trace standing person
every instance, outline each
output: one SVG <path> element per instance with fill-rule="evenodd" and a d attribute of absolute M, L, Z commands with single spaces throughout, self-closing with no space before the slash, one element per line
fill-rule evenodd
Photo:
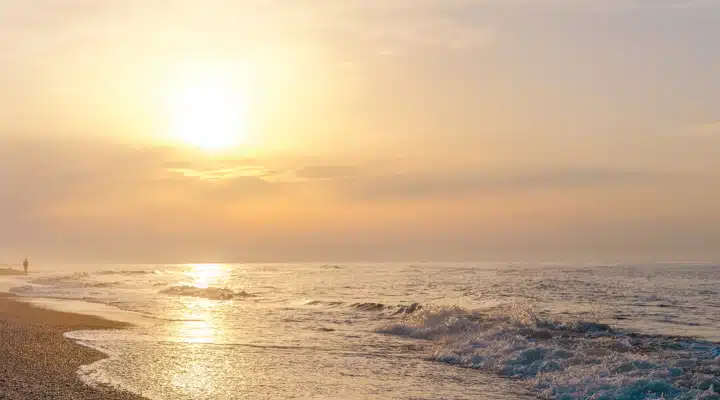
<path fill-rule="evenodd" d="M 23 263 L 24 271 L 27 276 L 28 271 L 29 263 L 27 258 L 26 257 Z"/>

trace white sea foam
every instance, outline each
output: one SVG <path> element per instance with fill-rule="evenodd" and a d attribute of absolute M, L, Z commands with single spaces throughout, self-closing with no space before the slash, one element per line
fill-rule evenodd
<path fill-rule="evenodd" d="M 161 293 L 171 295 L 204 298 L 214 300 L 230 300 L 235 299 L 255 297 L 255 295 L 249 293 L 244 290 L 236 291 L 228 288 L 212 287 L 201 287 L 186 285 L 179 286 L 172 286 L 159 292 Z"/>
<path fill-rule="evenodd" d="M 334 308 L 341 308 L 350 310 L 354 310 L 366 312 L 379 312 L 391 315 L 411 314 L 423 309 L 423 306 L 419 303 L 414 303 L 407 305 L 402 304 L 394 305 L 390 305 L 382 303 L 372 302 L 354 302 L 354 303 L 339 301 L 326 301 L 315 300 L 311 301 L 306 301 L 304 305 L 315 306 L 320 306 Z"/>
<path fill-rule="evenodd" d="M 432 359 L 446 363 L 481 370 L 525 381 L 524 385 L 542 398 L 567 400 L 584 399 L 613 399 L 640 400 L 661 398 L 668 399 L 720 399 L 720 344 L 672 336 L 652 336 L 620 332 L 612 329 L 607 325 L 590 322 L 563 323 L 540 319 L 525 311 L 518 313 L 511 308 L 506 315 L 487 315 L 456 307 L 428 307 L 403 321 L 384 325 L 376 332 L 409 337 L 434 340 Z"/>

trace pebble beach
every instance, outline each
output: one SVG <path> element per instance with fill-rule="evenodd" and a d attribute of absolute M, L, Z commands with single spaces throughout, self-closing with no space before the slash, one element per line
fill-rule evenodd
<path fill-rule="evenodd" d="M 64 337 L 63 333 L 70 331 L 90 329 L 96 330 L 125 328 L 126 324 L 104 320 L 100 318 L 37 308 L 14 299 L 15 296 L 0 294 L 0 399 L 19 400 L 51 399 L 96 400 L 141 400 L 142 397 L 110 388 L 94 388 L 82 383 L 77 374 L 77 367 L 95 362 L 106 357 L 103 353 L 79 345 Z"/>

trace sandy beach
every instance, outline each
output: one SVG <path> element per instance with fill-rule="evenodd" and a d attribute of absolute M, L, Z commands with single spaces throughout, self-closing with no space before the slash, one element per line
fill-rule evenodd
<path fill-rule="evenodd" d="M 76 373 L 79 366 L 92 363 L 106 357 L 102 353 L 81 346 L 64 337 L 63 333 L 68 331 L 92 329 L 111 329 L 124 328 L 125 324 L 105 320 L 95 317 L 54 311 L 37 308 L 21 302 L 15 301 L 11 295 L 0 294 L 0 376 L 0 399 L 32 400 L 37 399 L 63 399 L 141 400 L 140 396 L 108 389 L 98 389 L 90 387 L 81 382 Z"/>

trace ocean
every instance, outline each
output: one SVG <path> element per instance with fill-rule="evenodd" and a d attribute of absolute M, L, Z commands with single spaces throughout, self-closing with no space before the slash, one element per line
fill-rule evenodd
<path fill-rule="evenodd" d="M 111 385 L 157 400 L 210 399 L 608 399 L 720 399 L 720 265 L 697 263 L 663 263 L 619 265 L 544 263 L 379 263 L 361 264 L 50 265 L 31 268 L 30 276 L 0 277 L 0 290 L 17 294 L 30 302 L 56 309 L 94 314 L 135 323 L 127 330 L 70 332 L 65 335 L 78 343 L 106 352 L 111 357 L 81 368 L 78 373 L 89 385 Z"/>

